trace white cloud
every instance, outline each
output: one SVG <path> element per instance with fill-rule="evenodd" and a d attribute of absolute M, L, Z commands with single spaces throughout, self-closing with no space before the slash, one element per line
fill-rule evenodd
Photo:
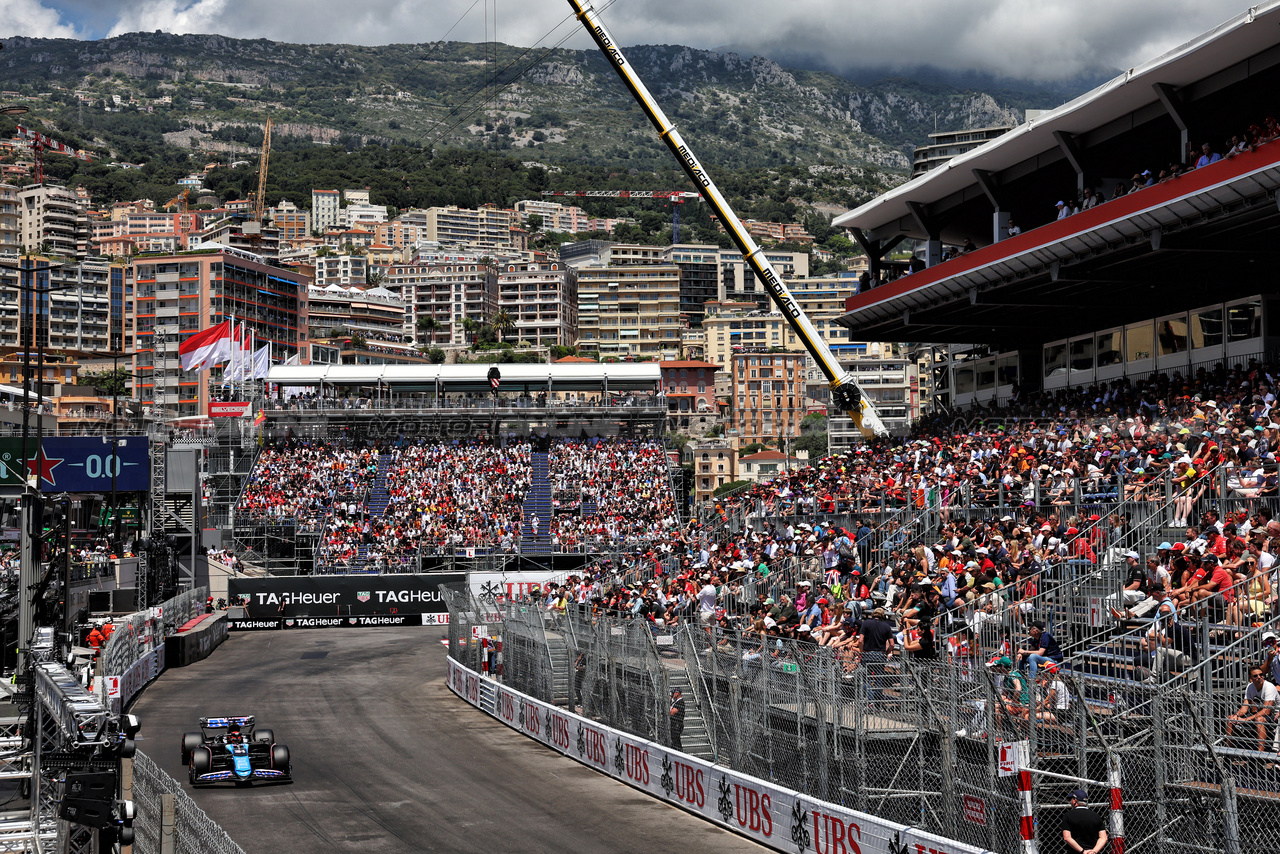
<path fill-rule="evenodd" d="M 60 12 L 42 5 L 38 0 L 0 0 L 0 26 L 7 35 L 18 35 L 45 38 L 78 38 L 81 36 L 74 27 L 63 22 Z"/>
<path fill-rule="evenodd" d="M 173 0 L 147 0 L 127 7 L 107 35 L 112 36 L 130 32 L 161 30 L 172 33 L 217 33 L 225 23 L 228 10 L 226 0 L 200 0 L 184 6 Z"/>
<path fill-rule="evenodd" d="M 616 0 L 602 15 L 621 44 L 663 43 L 705 48 L 737 44 L 765 54 L 806 54 L 822 58 L 833 68 L 934 66 L 949 70 L 973 70 L 1020 78 L 1055 79 L 1137 64 L 1246 10 L 1243 0 L 906 0 L 900 2 L 852 4 L 845 0 L 801 0 L 796 4 L 767 0 Z M 577 22 L 562 23 L 572 10 L 563 0 L 470 0 L 238 0 L 103 0 L 94 8 L 111 19 L 110 34 L 158 29 L 178 33 L 219 33 L 227 36 L 285 41 L 365 44 L 418 43 L 443 39 L 476 42 L 496 39 L 513 45 L 553 44 L 569 33 L 568 47 L 591 47 Z M 0 0 L 0 8 L 6 4 L 44 15 L 45 27 L 59 25 L 58 15 L 30 0 Z M 86 0 L 48 0 L 72 6 Z M 28 35 L 43 26 L 33 20 Z"/>

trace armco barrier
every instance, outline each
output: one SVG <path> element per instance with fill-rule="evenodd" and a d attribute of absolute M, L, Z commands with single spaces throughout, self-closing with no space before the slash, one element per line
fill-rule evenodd
<path fill-rule="evenodd" d="M 218 612 L 192 621 L 193 625 L 181 627 L 178 633 L 165 638 L 165 668 L 181 667 L 208 657 L 214 649 L 228 637 L 228 622 L 224 613 Z"/>
<path fill-rule="evenodd" d="M 981 849 L 822 801 L 663 747 L 608 727 L 521 694 L 448 658 L 448 687 L 479 710 L 568 757 L 667 802 L 786 854 L 853 852 L 857 854 L 987 854 Z"/>

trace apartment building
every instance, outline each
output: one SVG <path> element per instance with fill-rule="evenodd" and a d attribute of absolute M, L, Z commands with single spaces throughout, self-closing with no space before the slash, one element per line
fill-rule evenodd
<path fill-rule="evenodd" d="M 513 247 L 512 229 L 515 224 L 513 212 L 491 206 L 484 206 L 478 209 L 465 209 L 454 206 L 428 208 L 425 212 L 426 239 L 444 245 L 466 245 L 478 248 L 482 247 L 508 249 Z"/>
<path fill-rule="evenodd" d="M 367 261 L 364 256 L 343 254 L 337 255 L 317 255 L 311 260 L 300 265 L 300 270 L 311 280 L 312 284 L 323 288 L 332 285 L 347 287 L 355 285 L 363 287 L 367 281 Z"/>
<path fill-rule="evenodd" d="M 0 347 L 37 347 L 42 343 L 47 350 L 104 351 L 111 350 L 113 332 L 122 332 L 125 306 L 123 298 L 127 267 L 98 258 L 67 266 L 41 256 L 17 258 L 17 268 L 0 266 Z M 28 289 L 37 279 L 51 291 L 41 298 Z"/>
<path fill-rule="evenodd" d="M 282 199 L 280 203 L 269 211 L 271 222 L 274 227 L 279 230 L 280 241 L 290 242 L 311 237 L 311 212 L 299 209 L 294 203 Z"/>
<path fill-rule="evenodd" d="M 578 279 L 576 271 L 557 261 L 550 261 L 540 252 L 534 260 L 512 260 L 498 265 L 499 310 L 505 310 L 515 323 L 515 328 L 506 335 L 508 341 L 526 341 L 537 346 L 570 345 L 577 339 L 579 322 L 578 309 Z"/>
<path fill-rule="evenodd" d="M 692 491 L 695 502 L 700 504 L 713 499 L 715 490 L 719 487 L 738 480 L 738 459 L 737 442 L 722 437 L 718 438 L 697 439 L 689 441 L 683 450 L 684 462 L 693 465 L 693 480 Z"/>
<path fill-rule="evenodd" d="M 313 283 L 308 289 L 308 316 L 310 328 L 318 329 L 345 329 L 347 334 L 364 336 L 370 342 L 400 343 L 405 340 L 405 304 L 402 298 L 385 288 L 344 287 L 335 283 L 324 287 Z"/>
<path fill-rule="evenodd" d="M 442 346 L 464 346 L 472 342 L 464 321 L 484 322 L 496 313 L 498 306 L 498 272 L 492 262 L 480 255 L 444 252 L 421 254 L 412 263 L 390 265 L 385 271 L 383 286 L 404 301 L 406 331 L 419 345 Z"/>
<path fill-rule="evenodd" d="M 680 268 L 673 264 L 657 263 L 631 263 L 610 267 L 585 266 L 578 269 L 579 315 L 578 347 L 604 356 L 678 359 L 683 324 L 680 314 Z"/>
<path fill-rule="evenodd" d="M 721 250 L 714 246 L 678 244 L 666 248 L 663 253 L 663 260 L 679 267 L 681 272 L 680 295 L 680 309 L 690 326 L 700 326 L 704 319 L 706 303 L 717 300 L 718 294 L 719 265 Z"/>
<path fill-rule="evenodd" d="M 338 219 L 341 208 L 340 194 L 338 190 L 317 190 L 313 189 L 311 195 L 311 224 L 314 231 L 323 232 L 327 229 L 338 225 Z"/>
<path fill-rule="evenodd" d="M 18 187 L 7 184 L 0 184 L 0 252 L 6 252 L 10 253 L 19 251 L 22 243 L 21 236 L 21 217 Z"/>
<path fill-rule="evenodd" d="M 267 261 L 273 261 L 279 258 L 280 242 L 279 229 L 235 216 L 226 216 L 207 225 L 196 238 L 189 238 L 188 244 L 197 249 L 200 244 L 212 244 L 216 247 L 226 247 L 260 256 Z"/>
<path fill-rule="evenodd" d="M 84 203 L 75 192 L 64 187 L 48 184 L 26 186 L 19 190 L 17 196 L 20 218 L 21 244 L 32 251 L 42 251 L 65 257 L 85 258 L 89 251 L 89 222 Z"/>
<path fill-rule="evenodd" d="M 757 303 L 760 308 L 767 310 L 772 304 L 763 284 L 747 265 L 738 250 L 720 250 L 721 277 L 719 296 L 720 301 L 749 301 Z M 772 250 L 764 250 L 764 256 L 783 279 L 789 282 L 809 276 L 809 257 L 808 253 Z"/>
<path fill-rule="evenodd" d="M 196 373 L 181 372 L 177 346 L 189 336 L 232 317 L 248 323 L 258 343 L 270 342 L 273 361 L 280 362 L 300 352 L 308 355 L 308 280 L 297 271 L 268 264 L 258 255 L 225 247 L 205 253 L 146 257 L 135 262 L 134 309 L 130 333 L 133 340 L 137 395 L 144 403 L 162 407 L 180 417 L 206 415 L 212 386 L 216 387 L 220 369 Z"/>
<path fill-rule="evenodd" d="M 715 373 L 721 369 L 719 365 L 696 360 L 673 360 L 660 362 L 663 392 L 667 398 L 669 427 L 676 430 L 690 427 L 690 418 L 705 417 L 715 418 L 717 413 L 715 379 Z"/>
<path fill-rule="evenodd" d="M 779 223 L 748 220 L 745 224 L 749 234 L 761 241 L 803 243 L 811 243 L 815 240 L 812 235 L 808 234 L 803 225 L 799 223 Z"/>
<path fill-rule="evenodd" d="M 770 353 L 766 351 L 734 354 L 730 360 L 731 386 L 731 431 L 744 443 L 758 442 L 779 437 L 799 437 L 801 423 L 807 411 L 805 397 L 805 364 L 807 356 L 801 353 Z"/>
<path fill-rule="evenodd" d="M 515 210 L 520 223 L 525 224 L 530 215 L 539 215 L 542 219 L 541 231 L 573 234 L 592 231 L 602 231 L 611 232 L 617 225 L 634 222 L 632 218 L 599 218 L 590 216 L 581 207 L 540 200 L 522 200 L 515 203 Z"/>

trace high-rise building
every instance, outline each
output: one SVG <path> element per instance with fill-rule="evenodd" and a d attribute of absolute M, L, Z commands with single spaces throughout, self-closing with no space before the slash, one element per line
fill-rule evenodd
<path fill-rule="evenodd" d="M 24 256 L 16 260 L 17 267 L 0 266 L 0 347 L 45 346 L 46 350 L 107 351 L 112 348 L 112 333 L 122 330 L 124 316 L 122 296 L 126 273 L 126 267 L 98 258 L 68 265 L 39 256 Z M 48 294 L 37 294 L 29 288 L 38 282 L 41 288 L 49 287 Z"/>
<path fill-rule="evenodd" d="M 773 306 L 764 285 L 746 264 L 740 252 L 735 249 L 720 250 L 721 279 L 719 296 L 721 300 L 734 302 L 755 301 L 763 310 Z M 809 277 L 809 257 L 807 253 L 765 249 L 764 254 L 781 278 L 788 281 Z"/>
<path fill-rule="evenodd" d="M 46 184 L 23 187 L 18 193 L 20 216 L 21 243 L 28 251 L 49 253 L 67 257 L 83 258 L 88 255 L 90 231 L 84 203 L 74 192 L 64 187 Z"/>
<path fill-rule="evenodd" d="M 731 357 L 731 428 L 742 442 L 747 443 L 782 437 L 799 437 L 801 423 L 807 412 L 805 400 L 805 364 L 807 355 L 799 353 L 770 353 L 766 351 L 735 354 Z"/>
<path fill-rule="evenodd" d="M 22 243 L 21 236 L 21 224 L 20 205 L 17 187 L 6 184 L 0 184 L 0 251 L 13 252 L 18 251 Z"/>
<path fill-rule="evenodd" d="M 225 248 L 205 253 L 145 257 L 135 262 L 135 306 L 133 318 L 134 372 L 143 376 L 135 382 L 140 400 L 153 406 L 161 406 L 181 417 L 207 414 L 212 375 L 215 388 L 219 370 L 191 373 L 181 372 L 177 346 L 190 335 L 231 318 L 248 323 L 258 345 L 270 342 L 273 362 L 282 361 L 301 351 L 305 360 L 308 354 L 308 280 L 297 271 L 270 265 L 255 254 Z"/>
<path fill-rule="evenodd" d="M 425 212 L 426 239 L 445 245 L 464 245 L 474 247 L 509 248 L 513 246 L 512 230 L 514 225 L 512 211 L 486 206 L 477 209 L 465 209 L 454 206 L 428 208 Z"/>
<path fill-rule="evenodd" d="M 338 225 L 341 206 L 340 201 L 340 195 L 338 190 L 313 190 L 311 204 L 311 224 L 314 231 L 323 233 L 327 229 Z"/>
<path fill-rule="evenodd" d="M 331 330 L 344 329 L 348 335 L 359 335 L 374 343 L 401 343 L 405 338 L 404 320 L 405 308 L 403 300 L 385 288 L 345 287 L 333 284 L 324 287 L 314 284 L 308 288 L 308 320 L 311 327 L 317 329 L 325 328 Z"/>
<path fill-rule="evenodd" d="M 618 266 L 586 266 L 578 268 L 579 314 L 578 347 L 605 356 L 675 359 L 679 356 L 680 334 L 683 325 L 680 314 L 680 267 L 659 261 L 652 263 L 629 263 Z"/>
<path fill-rule="evenodd" d="M 505 310 L 515 323 L 514 329 L 505 338 L 513 343 L 523 340 L 538 346 L 571 345 L 578 334 L 578 287 L 576 271 L 557 261 L 551 261 L 542 256 L 536 260 L 509 261 L 498 265 L 499 310 Z"/>
<path fill-rule="evenodd" d="M 492 263 L 478 254 L 442 253 L 420 254 L 413 262 L 386 267 L 383 286 L 404 300 L 406 332 L 420 345 L 463 346 L 472 343 L 465 320 L 481 323 L 491 319 L 498 307 L 498 273 Z"/>
<path fill-rule="evenodd" d="M 678 266 L 681 272 L 680 293 L 680 311 L 691 326 L 701 326 L 705 313 L 705 303 L 718 299 L 719 262 L 721 251 L 718 247 L 687 244 L 679 244 L 666 248 L 663 254 L 665 260 Z"/>

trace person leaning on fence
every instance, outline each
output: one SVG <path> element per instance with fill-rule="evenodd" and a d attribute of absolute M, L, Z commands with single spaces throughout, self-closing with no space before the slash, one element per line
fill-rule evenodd
<path fill-rule="evenodd" d="M 1108 843 L 1108 835 L 1101 818 L 1088 807 L 1088 793 L 1082 789 L 1075 789 L 1069 796 L 1071 807 L 1064 815 L 1062 837 L 1069 851 L 1078 854 L 1099 854 Z"/>
<path fill-rule="evenodd" d="M 1249 724 L 1253 724 L 1258 752 L 1265 752 L 1270 739 L 1271 731 L 1274 727 L 1276 704 L 1280 698 L 1276 686 L 1265 680 L 1263 668 L 1255 667 L 1250 669 L 1249 684 L 1246 689 L 1244 701 L 1238 710 L 1227 718 L 1226 736 L 1229 742 L 1238 723 L 1247 730 Z"/>

